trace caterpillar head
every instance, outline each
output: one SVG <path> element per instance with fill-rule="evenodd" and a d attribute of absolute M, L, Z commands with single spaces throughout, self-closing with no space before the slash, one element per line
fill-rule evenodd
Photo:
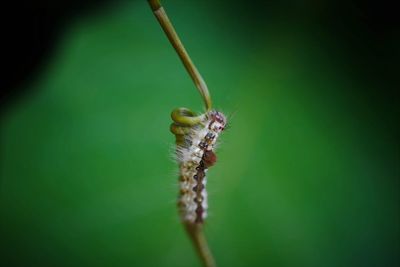
<path fill-rule="evenodd" d="M 217 133 L 221 133 L 225 128 L 227 122 L 226 118 L 224 114 L 215 110 L 209 112 L 208 116 L 210 120 L 209 129 Z"/>

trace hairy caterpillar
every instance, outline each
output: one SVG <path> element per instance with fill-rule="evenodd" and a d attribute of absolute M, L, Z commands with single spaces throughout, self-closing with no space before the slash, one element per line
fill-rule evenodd
<path fill-rule="evenodd" d="M 227 123 L 225 115 L 217 111 L 213 110 L 197 117 L 200 122 L 190 127 L 185 127 L 180 120 L 173 116 L 175 123 L 172 124 L 171 129 L 177 135 L 177 129 L 181 130 L 177 138 L 178 143 L 176 152 L 180 170 L 180 179 L 179 177 L 180 190 L 178 200 L 178 205 L 179 211 L 182 221 L 190 223 L 202 223 L 207 215 L 207 205 L 206 176 L 207 171 L 216 161 L 216 156 L 214 152 L 216 142 L 220 134 L 224 129 Z"/>

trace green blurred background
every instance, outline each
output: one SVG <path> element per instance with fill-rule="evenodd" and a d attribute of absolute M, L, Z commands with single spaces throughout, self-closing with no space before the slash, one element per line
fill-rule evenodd
<path fill-rule="evenodd" d="M 316 266 L 398 266 L 400 245 L 399 151 L 397 121 L 399 115 L 392 76 L 395 72 L 388 59 L 396 56 L 397 36 L 375 31 L 356 16 L 357 8 L 347 4 L 337 7 L 327 2 L 267 2 L 262 6 L 229 1 L 163 1 L 167 11 L 193 59 L 208 83 L 216 107 L 230 116 L 230 129 L 223 134 L 218 152 L 218 164 L 209 171 L 209 217 L 206 224 L 206 234 L 219 266 Z M 55 47 L 29 81 L 23 83 L 24 92 L 4 110 L 1 117 L 0 224 L 0 266 L 201 266 L 179 222 L 176 209 L 177 181 L 177 166 L 172 160 L 174 137 L 169 131 L 171 109 L 178 107 L 187 107 L 198 111 L 202 110 L 200 97 L 145 1 L 109 3 L 70 18 L 60 30 Z"/>

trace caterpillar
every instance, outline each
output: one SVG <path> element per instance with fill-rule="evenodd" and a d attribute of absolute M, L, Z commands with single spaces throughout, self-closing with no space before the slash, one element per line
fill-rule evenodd
<path fill-rule="evenodd" d="M 178 117 L 177 112 L 181 114 L 191 115 L 187 109 L 175 111 L 172 116 L 175 121 L 171 126 L 171 130 L 177 137 L 177 143 L 176 154 L 180 172 L 179 181 L 180 189 L 178 199 L 178 208 L 182 222 L 193 223 L 202 223 L 207 215 L 208 202 L 207 198 L 206 183 L 207 179 L 206 175 L 208 168 L 214 165 L 216 161 L 216 156 L 214 152 L 217 140 L 222 131 L 225 129 L 227 122 L 225 115 L 219 111 L 213 110 L 199 116 L 190 118 L 197 118 L 198 123 L 190 126 L 187 121 L 182 121 L 182 117 Z"/>

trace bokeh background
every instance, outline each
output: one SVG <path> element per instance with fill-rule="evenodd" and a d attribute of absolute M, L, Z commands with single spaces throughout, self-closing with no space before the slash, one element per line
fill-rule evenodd
<path fill-rule="evenodd" d="M 219 266 L 272 266 L 277 267 L 398 266 L 400 245 L 400 152 L 398 140 L 398 59 L 399 35 L 393 12 L 383 4 L 348 1 L 266 1 L 187 1 L 167 0 L 164 5 L 191 56 L 208 83 L 215 106 L 230 116 L 230 129 L 223 134 L 218 154 L 218 164 L 210 170 L 208 183 L 210 215 L 206 225 L 206 234 Z M 7 72 L 3 72 L 6 91 L 1 101 L 0 238 L 0 266 L 201 266 L 179 222 L 175 204 L 177 192 L 177 166 L 172 160 L 174 137 L 169 131 L 171 109 L 184 106 L 202 112 L 200 97 L 145 1 L 86 1 L 63 1 L 55 3 L 26 3 L 14 5 L 8 25 L 9 30 Z"/>

